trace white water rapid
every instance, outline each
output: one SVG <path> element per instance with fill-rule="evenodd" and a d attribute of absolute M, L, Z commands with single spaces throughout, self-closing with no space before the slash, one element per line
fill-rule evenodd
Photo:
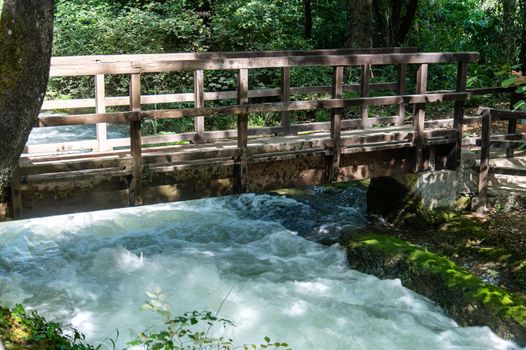
<path fill-rule="evenodd" d="M 325 246 L 311 240 L 321 234 L 335 234 L 343 224 L 359 227 L 365 223 L 363 211 L 363 193 L 357 190 L 349 190 L 334 196 L 325 190 L 313 189 L 313 200 L 299 201 L 279 196 L 261 195 L 246 195 L 162 205 L 70 215 L 0 224 L 0 301 L 11 306 L 18 302 L 37 309 L 48 318 L 71 324 L 85 333 L 93 345 L 120 331 L 119 348 L 136 337 L 139 332 L 160 322 L 155 315 L 137 310 L 147 298 L 146 292 L 159 286 L 166 294 L 175 314 L 193 310 L 216 310 L 230 291 L 219 314 L 238 324 L 227 333 L 239 343 L 260 343 L 266 335 L 273 340 L 285 341 L 297 350 L 320 349 L 420 350 L 425 349 L 519 349 L 511 343 L 503 340 L 484 327 L 460 327 L 428 300 L 402 287 L 399 280 L 383 280 L 351 270 L 347 265 L 344 251 L 337 245 Z M 328 196 L 336 200 L 325 207 Z M 351 194 L 359 199 L 348 202 Z"/>

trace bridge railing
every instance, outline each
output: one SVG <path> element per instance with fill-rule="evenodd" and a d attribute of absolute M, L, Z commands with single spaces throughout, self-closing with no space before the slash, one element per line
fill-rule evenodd
<path fill-rule="evenodd" d="M 107 107 L 115 107 L 130 106 L 130 96 L 106 97 L 104 82 L 105 74 L 134 74 L 140 71 L 158 72 L 175 71 L 165 62 L 202 61 L 223 61 L 231 59 L 237 60 L 254 58 L 299 57 L 333 55 L 403 53 L 416 53 L 416 48 L 377 48 L 373 49 L 348 49 L 292 51 L 243 52 L 221 53 L 193 53 L 96 56 L 53 57 L 51 67 L 51 77 L 94 76 L 95 86 L 95 98 L 64 100 L 49 100 L 44 102 L 42 111 L 95 108 L 97 114 L 105 113 Z M 224 91 L 214 92 L 204 91 L 204 70 L 194 70 L 194 93 L 188 93 L 141 95 L 140 100 L 141 105 L 194 102 L 194 107 L 204 107 L 204 101 L 217 101 L 237 98 L 237 91 Z M 105 123 L 97 123 L 97 140 L 68 142 L 58 144 L 30 145 L 26 147 L 26 152 L 31 153 L 82 150 L 106 151 L 116 147 L 130 146 L 130 139 L 107 139 Z M 289 100 L 292 96 L 300 94 L 326 93 L 330 94 L 332 90 L 331 86 L 290 87 L 290 67 L 283 67 L 281 71 L 282 83 L 280 88 L 248 90 L 248 98 L 281 97 L 282 101 Z M 154 144 L 201 139 L 212 139 L 236 136 L 236 130 L 216 131 L 205 131 L 203 115 L 195 118 L 195 133 L 186 133 L 158 136 L 146 136 L 142 143 Z M 290 125 L 290 112 L 284 110 L 281 114 L 281 126 L 275 127 L 249 129 L 249 135 L 282 133 L 287 134 L 311 130 L 328 129 L 328 123 L 317 123 Z M 40 119 L 39 126 L 51 126 L 62 125 L 66 121 L 53 117 L 44 117 Z M 373 83 L 368 85 L 371 90 L 384 89 L 397 89 L 398 82 L 391 83 Z M 344 84 L 343 90 L 359 92 L 362 88 L 361 84 Z M 68 116 L 68 122 L 80 122 L 72 117 Z M 156 65 L 163 67 L 159 70 L 152 67 Z M 119 117 L 115 116 L 115 122 L 119 123 Z M 406 79 L 399 79 L 403 84 Z M 357 125 L 350 123 L 349 127 Z"/>
<path fill-rule="evenodd" d="M 480 142 L 481 154 L 479 172 L 479 182 L 478 180 L 479 189 L 478 196 L 475 201 L 473 208 L 483 212 L 486 208 L 489 184 L 490 166 L 490 149 L 493 147 L 506 149 L 506 158 L 513 158 L 516 149 L 524 147 L 526 140 L 525 136 L 520 134 L 516 134 L 517 130 L 518 119 L 526 119 L 526 112 L 487 108 L 480 108 L 479 111 L 482 116 L 482 128 Z M 508 123 L 507 134 L 502 134 L 492 137 L 491 127 L 492 123 L 497 121 L 504 121 Z M 519 175 L 526 176 L 526 172 L 522 169 L 506 169 L 505 175 Z"/>
<path fill-rule="evenodd" d="M 452 125 L 456 129 L 457 163 L 460 158 L 464 112 L 464 103 L 471 96 L 466 88 L 468 63 L 479 60 L 479 53 L 418 53 L 413 49 L 390 48 L 384 49 L 290 51 L 255 53 L 220 53 L 108 56 L 53 58 L 50 75 L 54 77 L 79 76 L 95 76 L 95 99 L 87 99 L 64 101 L 45 101 L 43 109 L 77 108 L 96 107 L 96 113 L 64 116 L 43 116 L 39 118 L 39 127 L 91 124 L 97 124 L 98 140 L 60 145 L 61 149 L 52 149 L 55 145 L 26 146 L 26 152 L 78 149 L 91 149 L 97 151 L 105 151 L 117 146 L 130 146 L 133 163 L 133 180 L 130 186 L 131 202 L 139 205 L 142 201 L 140 194 L 142 163 L 142 145 L 189 139 L 196 141 L 230 137 L 237 138 L 238 151 L 236 157 L 238 188 L 243 189 L 248 157 L 248 136 L 273 134 L 288 135 L 307 130 L 330 130 L 332 147 L 329 151 L 332 155 L 332 178 L 337 172 L 340 161 L 342 128 L 369 128 L 374 124 L 388 124 L 403 125 L 405 115 L 405 104 L 415 105 L 413 123 L 417 170 L 422 169 L 423 163 L 425 116 L 425 103 L 449 101 L 456 103 Z M 141 94 L 141 74 L 162 72 L 194 72 L 194 92 L 190 94 L 178 94 L 145 96 Z M 141 120 L 175 119 L 184 117 L 195 117 L 195 133 L 165 136 L 141 137 Z M 332 67 L 333 73 L 333 86 L 290 87 L 290 69 L 294 67 L 321 67 Z M 440 63 L 457 64 L 457 88 L 451 91 L 429 92 L 427 87 L 428 75 L 428 65 Z M 228 70 L 237 72 L 237 92 L 206 92 L 204 88 L 204 72 L 211 70 Z M 276 68 L 281 70 L 281 87 L 277 89 L 249 90 L 249 69 Z M 104 78 L 107 74 L 125 74 L 130 76 L 130 91 L 127 97 L 105 97 Z M 325 109 L 331 110 L 331 123 L 320 123 L 291 125 L 290 111 Z M 204 117 L 211 117 L 224 114 L 237 115 L 237 129 L 224 131 L 204 131 Z M 281 126 L 275 127 L 248 129 L 248 113 L 279 112 L 281 116 Z M 397 82 L 376 84 L 369 82 L 371 67 L 379 65 L 396 65 L 398 74 Z M 130 140 L 107 140 L 105 123 L 130 123 Z M 194 102 L 194 108 L 142 110 L 142 105 L 153 103 L 168 103 L 173 102 Z M 368 107 L 397 105 L 397 116 L 369 118 Z M 344 67 L 361 66 L 360 84 L 344 85 Z M 311 100 L 291 101 L 291 94 L 329 92 L 332 98 L 325 100 Z M 418 65 L 415 94 L 407 94 L 407 68 L 409 64 Z M 229 106 L 204 107 L 204 100 L 220 100 L 237 99 L 237 104 Z M 343 108 L 360 107 L 359 118 L 343 120 Z M 396 96 L 368 97 L 371 89 L 393 89 Z M 250 97 L 281 96 L 281 102 L 252 103 Z M 129 111 L 107 113 L 105 107 L 129 105 Z M 344 98 L 343 91 L 357 91 L 361 95 L 357 98 Z"/>

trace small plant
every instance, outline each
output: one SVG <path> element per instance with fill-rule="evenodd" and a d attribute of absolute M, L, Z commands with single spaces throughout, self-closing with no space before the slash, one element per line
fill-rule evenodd
<path fill-rule="evenodd" d="M 151 311 L 159 315 L 164 323 L 160 330 L 148 330 L 140 333 L 137 339 L 128 344 L 132 346 L 142 346 L 149 350 L 210 350 L 214 349 L 221 350 L 244 349 L 242 350 L 279 349 L 277 348 L 290 349 L 287 343 L 276 342 L 272 342 L 269 337 L 264 337 L 264 343 L 257 345 L 253 344 L 240 346 L 234 346 L 233 339 L 222 337 L 215 337 L 210 335 L 211 331 L 218 328 L 226 329 L 229 327 L 235 327 L 235 324 L 230 320 L 218 317 L 218 312 L 214 313 L 209 311 L 200 312 L 196 311 L 187 312 L 179 316 L 173 316 L 171 312 L 171 306 L 165 302 L 167 298 L 165 294 L 158 288 L 155 290 L 147 293 L 150 300 L 145 303 L 140 309 L 144 311 Z"/>
<path fill-rule="evenodd" d="M 75 329 L 63 329 L 60 324 L 53 322 L 49 322 L 34 310 L 27 312 L 22 305 L 17 305 L 11 310 L 4 308 L 0 308 L 0 338 L 4 344 L 6 350 L 15 349 L 45 349 L 52 350 L 56 349 L 65 350 L 98 350 L 102 346 L 95 347 L 86 344 L 84 335 Z"/>

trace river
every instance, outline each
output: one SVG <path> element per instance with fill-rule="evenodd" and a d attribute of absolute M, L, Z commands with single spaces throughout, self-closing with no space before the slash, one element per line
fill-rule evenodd
<path fill-rule="evenodd" d="M 222 305 L 220 315 L 235 322 L 237 326 L 224 331 L 238 343 L 261 343 L 265 336 L 288 343 L 295 349 L 519 349 L 511 343 L 502 340 L 485 327 L 460 327 L 429 300 L 401 286 L 400 280 L 384 280 L 349 269 L 344 252 L 338 244 L 328 246 L 317 243 L 321 237 L 336 236 L 343 225 L 360 229 L 366 224 L 364 188 L 353 187 L 345 189 L 309 188 L 306 195 L 293 199 L 276 195 L 245 195 L 28 220 L 0 224 L 0 300 L 9 306 L 19 303 L 35 308 L 48 318 L 70 324 L 84 332 L 93 345 L 119 332 L 118 349 L 142 331 L 161 322 L 152 312 L 137 311 L 147 298 L 146 292 L 159 288 L 167 295 L 174 314 L 195 310 L 216 310 Z"/>

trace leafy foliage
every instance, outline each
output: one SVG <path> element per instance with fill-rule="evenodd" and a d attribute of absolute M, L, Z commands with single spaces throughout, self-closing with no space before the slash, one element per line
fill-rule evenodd
<path fill-rule="evenodd" d="M 239 348 L 234 345 L 233 339 L 222 337 L 224 336 L 211 336 L 218 330 L 234 327 L 234 323 L 227 319 L 221 318 L 209 311 L 204 312 L 192 311 L 179 316 L 173 316 L 170 311 L 171 306 L 165 302 L 168 297 L 159 289 L 146 293 L 150 299 L 141 308 L 141 310 L 156 312 L 161 318 L 163 322 L 163 326 L 159 330 L 142 332 L 137 339 L 128 344 L 134 346 L 140 345 L 149 350 L 171 349 L 184 350 L 192 350 L 196 349 L 203 350 L 213 349 L 224 350 L 229 350 Z M 265 337 L 264 343 L 257 345 L 243 345 L 241 348 L 246 350 L 251 349 L 257 350 L 266 349 L 290 349 L 287 343 L 277 342 L 271 342 L 270 337 Z"/>
<path fill-rule="evenodd" d="M 97 350 L 99 349 L 85 343 L 85 337 L 81 333 L 74 329 L 63 329 L 60 324 L 53 322 L 48 322 L 34 310 L 27 312 L 21 305 L 17 305 L 14 309 L 10 310 L 5 308 L 0 308 L 0 338 L 7 350 L 20 350 L 24 349 L 47 350 Z"/>

